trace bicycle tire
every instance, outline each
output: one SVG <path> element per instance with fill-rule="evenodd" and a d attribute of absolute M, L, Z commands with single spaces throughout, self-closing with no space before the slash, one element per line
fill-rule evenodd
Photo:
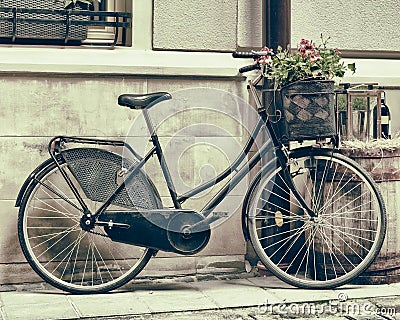
<path fill-rule="evenodd" d="M 259 258 L 266 268 L 283 281 L 300 288 L 324 289 L 337 287 L 350 282 L 368 268 L 377 256 L 382 246 L 386 230 L 386 209 L 381 195 L 377 186 L 369 174 L 353 160 L 339 153 L 320 148 L 301 148 L 290 153 L 290 171 L 297 189 L 301 192 L 308 205 L 318 214 L 316 218 L 311 218 L 293 196 L 282 176 L 282 169 L 276 165 L 269 166 L 258 178 L 258 182 L 250 195 L 247 216 L 247 227 L 252 245 Z"/>
<path fill-rule="evenodd" d="M 80 219 L 83 213 L 78 210 L 78 204 L 66 182 L 62 177 L 59 169 L 55 162 L 49 162 L 27 188 L 21 203 L 18 218 L 18 231 L 19 241 L 23 252 L 28 262 L 35 272 L 44 280 L 55 287 L 71 293 L 103 293 L 117 288 L 125 284 L 135 277 L 146 265 L 157 250 L 114 242 L 108 237 L 102 226 L 95 226 L 92 232 L 84 231 L 80 226 Z M 71 173 L 63 157 L 57 156 L 58 163 L 67 173 L 79 189 L 79 186 Z M 97 207 L 102 203 L 85 198 L 85 203 Z M 159 202 L 153 202 L 155 207 L 159 206 Z M 84 194 L 80 188 L 80 193 Z"/>

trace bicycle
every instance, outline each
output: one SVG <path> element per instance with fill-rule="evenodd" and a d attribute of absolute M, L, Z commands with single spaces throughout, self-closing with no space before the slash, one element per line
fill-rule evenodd
<path fill-rule="evenodd" d="M 261 76 L 249 82 L 248 87 L 257 107 L 259 118 L 245 146 L 233 163 L 213 180 L 204 183 L 181 195 L 177 194 L 156 132 L 148 112 L 154 105 L 171 98 L 170 94 L 163 92 L 139 95 L 125 93 L 118 98 L 119 105 L 142 111 L 151 136 L 152 148 L 142 157 L 124 141 L 59 136 L 51 139 L 48 148 L 51 157 L 36 168 L 24 183 L 17 197 L 19 240 L 24 254 L 31 267 L 47 282 L 60 289 L 74 293 L 96 293 L 110 291 L 125 284 L 136 276 L 159 250 L 191 255 L 200 251 L 207 245 L 211 232 L 210 225 L 221 218 L 214 209 L 272 147 L 276 157 L 263 165 L 251 183 L 244 198 L 242 213 L 242 226 L 245 239 L 251 243 L 259 259 L 275 276 L 292 285 L 304 288 L 333 288 L 349 282 L 368 268 L 378 254 L 384 239 L 386 224 L 385 206 L 378 188 L 368 173 L 355 162 L 341 154 L 333 137 L 326 143 L 290 150 L 275 132 L 276 121 L 267 113 L 259 95 Z M 157 156 L 174 208 L 165 208 L 155 186 L 142 168 L 153 155 Z M 231 178 L 200 211 L 182 208 L 183 202 L 227 178 Z M 271 136 L 251 158 L 247 157 L 261 128 L 266 128 Z M 125 147 L 133 156 L 133 160 L 123 160 L 120 154 L 103 149 L 106 147 Z M 266 52 L 235 53 L 234 57 L 257 59 Z M 258 68 L 255 64 L 238 70 L 244 72 Z M 86 146 L 68 148 L 72 143 Z"/>

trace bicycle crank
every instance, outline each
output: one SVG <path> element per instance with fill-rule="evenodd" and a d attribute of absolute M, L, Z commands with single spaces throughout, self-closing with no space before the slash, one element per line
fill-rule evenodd
<path fill-rule="evenodd" d="M 210 236 L 210 231 L 209 226 L 206 228 L 198 232 L 194 232 L 189 228 L 193 225 L 203 220 L 204 220 L 203 216 L 197 212 L 193 212 L 190 214 L 180 212 L 172 216 L 168 223 L 167 232 L 168 239 L 170 244 L 177 250 L 183 254 L 193 254 L 198 252 L 205 247 L 209 240 Z"/>

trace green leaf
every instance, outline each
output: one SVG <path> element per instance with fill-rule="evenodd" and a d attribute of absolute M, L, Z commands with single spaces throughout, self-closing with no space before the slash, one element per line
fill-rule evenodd
<path fill-rule="evenodd" d="M 352 63 L 347 65 L 348 69 L 352 71 L 354 74 L 356 70 L 355 63 Z"/>

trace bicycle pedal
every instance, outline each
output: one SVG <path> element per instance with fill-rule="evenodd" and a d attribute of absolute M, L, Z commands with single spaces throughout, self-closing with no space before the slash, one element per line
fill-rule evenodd
<path fill-rule="evenodd" d="M 109 220 L 108 222 L 102 221 L 98 221 L 97 220 L 96 225 L 105 226 L 111 229 L 114 227 L 122 228 L 125 229 L 129 229 L 131 226 L 129 224 L 113 222 L 113 220 Z"/>

